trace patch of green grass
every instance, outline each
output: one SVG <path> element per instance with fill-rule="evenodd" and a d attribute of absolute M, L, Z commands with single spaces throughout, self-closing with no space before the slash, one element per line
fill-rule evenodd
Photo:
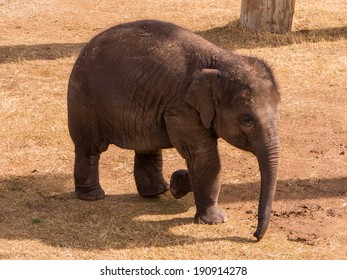
<path fill-rule="evenodd" d="M 42 223 L 44 221 L 42 219 L 38 218 L 34 218 L 32 221 L 33 224 L 37 224 L 37 225 Z"/>

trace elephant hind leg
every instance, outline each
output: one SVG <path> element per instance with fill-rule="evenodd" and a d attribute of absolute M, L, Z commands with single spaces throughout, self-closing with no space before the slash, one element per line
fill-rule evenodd
<path fill-rule="evenodd" d="M 69 84 L 68 113 L 68 123 L 70 135 L 75 145 L 75 158 L 74 171 L 75 191 L 78 198 L 84 200 L 97 200 L 105 198 L 105 193 L 102 189 L 99 182 L 99 164 L 100 154 L 108 149 L 109 143 L 108 139 L 105 135 L 106 128 L 97 112 L 97 110 L 91 106 L 85 98 L 85 94 L 80 88 L 74 89 Z"/>
<path fill-rule="evenodd" d="M 135 152 L 135 157 L 134 172 L 135 180 L 138 192 L 142 197 L 153 197 L 164 193 L 169 190 L 169 186 L 167 182 L 163 179 L 162 168 L 163 164 L 162 159 L 162 150 L 148 153 Z"/>
<path fill-rule="evenodd" d="M 99 164 L 100 154 L 92 154 L 87 152 L 83 149 L 76 147 L 75 154 L 74 179 L 75 177 L 75 191 L 78 198 L 84 200 L 88 200 L 90 201 L 103 199 L 105 197 L 105 193 L 101 187 L 99 181 L 99 172 L 98 168 Z"/>

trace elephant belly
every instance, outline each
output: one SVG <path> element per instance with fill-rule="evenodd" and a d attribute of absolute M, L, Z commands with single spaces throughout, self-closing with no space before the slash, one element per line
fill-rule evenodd
<path fill-rule="evenodd" d="M 111 128 L 110 139 L 110 144 L 114 144 L 119 147 L 139 151 L 152 151 L 160 149 L 169 148 L 173 147 L 166 130 L 165 125 L 161 125 L 154 121 L 150 123 L 142 120 L 132 122 L 126 119 L 123 119 L 117 123 L 114 123 Z"/>
<path fill-rule="evenodd" d="M 112 138 L 110 142 L 110 143 L 122 148 L 127 149 L 139 151 L 143 152 L 148 151 L 153 151 L 161 149 L 173 148 L 173 146 L 171 142 L 165 134 L 161 135 L 157 134 L 156 136 L 152 135 L 132 137 L 133 136 L 128 136 L 124 135 L 120 137 L 118 135 Z"/>

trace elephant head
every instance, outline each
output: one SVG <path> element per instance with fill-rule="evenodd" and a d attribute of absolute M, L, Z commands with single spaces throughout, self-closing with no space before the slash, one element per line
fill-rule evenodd
<path fill-rule="evenodd" d="M 195 108 L 199 112 L 203 125 L 208 129 L 212 128 L 217 135 L 236 147 L 253 153 L 257 157 L 261 176 L 261 187 L 258 212 L 258 226 L 254 235 L 258 241 L 263 238 L 269 223 L 272 206 L 277 183 L 277 174 L 279 154 L 279 140 L 278 127 L 280 115 L 280 98 L 274 78 L 270 69 L 266 64 L 257 59 L 243 57 L 241 61 L 215 69 L 202 69 L 196 73 L 185 97 L 185 101 Z"/>

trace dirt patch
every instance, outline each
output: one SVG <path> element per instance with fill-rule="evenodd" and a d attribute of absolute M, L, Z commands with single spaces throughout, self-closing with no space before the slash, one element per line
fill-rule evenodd
<path fill-rule="evenodd" d="M 338 207 L 325 209 L 320 205 L 314 203 L 310 204 L 299 205 L 292 209 L 280 212 L 274 211 L 273 216 L 274 214 L 273 222 L 277 223 L 280 229 L 284 230 L 287 234 L 287 237 L 289 241 L 301 242 L 310 245 L 317 245 L 318 242 L 324 242 L 324 240 L 335 233 L 343 231 L 347 226 L 346 218 L 347 212 L 346 206 L 342 206 Z"/>

